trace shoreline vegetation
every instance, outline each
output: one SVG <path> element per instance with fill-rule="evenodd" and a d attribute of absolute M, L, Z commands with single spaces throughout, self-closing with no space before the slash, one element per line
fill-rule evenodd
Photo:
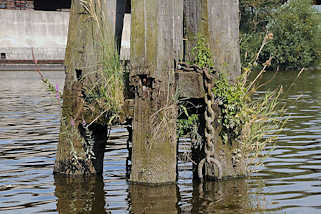
<path fill-rule="evenodd" d="M 307 67 L 310 71 L 313 68 L 320 69 L 321 65 L 321 13 L 312 7 L 312 0 L 296 0 L 286 1 L 272 0 L 268 1 L 256 0 L 240 0 L 241 23 L 240 24 L 240 45 L 242 66 L 250 68 L 254 70 L 260 70 L 269 59 L 271 59 L 271 64 L 268 69 L 273 71 L 300 70 Z M 262 43 L 265 43 L 263 48 L 260 49 Z M 255 55 L 260 52 L 259 58 Z M 265 39 L 268 35 L 269 39 Z"/>

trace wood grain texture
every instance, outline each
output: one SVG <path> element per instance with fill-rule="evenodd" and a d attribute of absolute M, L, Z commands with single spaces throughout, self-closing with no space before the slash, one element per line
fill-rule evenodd
<path fill-rule="evenodd" d="M 68 35 L 68 39 L 65 59 L 66 73 L 62 111 L 62 120 L 54 170 L 55 173 L 71 175 L 96 174 L 101 174 L 103 170 L 104 147 L 106 142 L 107 129 L 96 124 L 92 124 L 91 129 L 95 137 L 94 152 L 97 159 L 90 159 L 86 158 L 85 150 L 83 145 L 85 140 L 80 128 L 87 111 L 84 106 L 83 92 L 85 87 L 89 87 L 90 83 L 96 82 L 99 75 L 96 74 L 103 57 L 102 56 L 104 46 L 103 43 L 106 43 L 111 52 L 116 51 L 115 47 L 116 35 L 116 20 L 117 16 L 116 11 L 117 5 L 123 1 L 111 0 L 93 0 L 95 11 L 97 16 L 97 20 L 90 14 L 80 2 L 80 0 L 73 0 L 71 9 Z M 79 166 L 79 162 L 72 161 L 72 144 L 83 166 Z M 95 118 L 85 118 L 87 122 Z M 71 129 L 77 130 L 72 135 Z M 70 122 L 74 120 L 74 125 Z"/>
<path fill-rule="evenodd" d="M 182 3 L 174 2 L 171 0 L 132 0 L 132 6 L 131 62 L 132 68 L 130 75 L 131 83 L 136 87 L 133 126 L 133 138 L 132 169 L 130 177 L 130 181 L 140 183 L 156 184 L 176 182 L 176 116 L 177 112 L 175 100 L 174 101 L 175 89 L 174 63 L 182 55 L 181 50 L 182 43 L 179 43 L 179 37 L 182 38 L 182 23 L 178 21 L 183 16 L 176 13 L 182 10 Z"/>
<path fill-rule="evenodd" d="M 208 24 L 209 46 L 212 51 L 214 58 L 214 66 L 218 71 L 226 73 L 228 78 L 232 80 L 236 79 L 240 74 L 241 69 L 240 64 L 239 34 L 239 0 L 231 0 L 227 1 L 215 0 L 208 0 Z"/>
<path fill-rule="evenodd" d="M 193 47 L 195 47 L 197 35 L 199 34 L 205 37 L 208 43 L 208 46 L 213 56 L 214 66 L 217 71 L 225 73 L 230 80 L 235 80 L 240 74 L 240 61 L 239 38 L 239 0 L 233 0 L 226 1 L 218 0 L 184 0 L 184 37 L 187 39 L 185 47 L 185 56 L 187 61 L 192 61 L 191 51 Z"/>
<path fill-rule="evenodd" d="M 223 73 L 230 80 L 231 84 L 240 74 L 240 62 L 239 39 L 239 0 L 233 0 L 225 1 L 219 0 L 184 0 L 184 36 L 187 40 L 185 46 L 185 57 L 187 61 L 193 61 L 193 57 L 191 53 L 196 44 L 198 35 L 204 37 L 212 54 L 215 70 L 219 73 Z M 237 164 L 231 160 L 235 157 L 232 151 L 236 151 L 238 147 L 238 143 L 223 143 L 220 134 L 222 127 L 218 122 L 222 110 L 218 107 L 213 105 L 216 117 L 215 121 L 212 125 L 215 129 L 215 153 L 214 157 L 220 161 L 223 169 L 223 178 L 246 176 L 246 169 L 245 162 L 241 159 Z M 207 177 L 213 179 L 217 178 L 218 172 L 210 165 L 206 164 L 205 169 L 205 173 Z M 201 157 L 198 155 L 193 156 L 195 162 L 199 162 Z M 193 154 L 200 154 L 200 150 L 194 149 Z M 194 93 L 194 91 L 189 91 L 189 93 Z M 202 123 L 205 123 L 204 117 Z"/>

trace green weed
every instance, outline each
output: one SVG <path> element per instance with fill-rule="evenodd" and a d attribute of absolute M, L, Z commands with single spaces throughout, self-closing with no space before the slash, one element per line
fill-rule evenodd
<path fill-rule="evenodd" d="M 100 46 L 98 56 L 97 70 L 84 77 L 84 81 L 90 79 L 95 79 L 93 81 L 86 82 L 85 91 L 85 106 L 88 116 L 92 121 L 88 123 L 91 124 L 93 120 L 98 123 L 110 125 L 118 122 L 122 117 L 122 110 L 124 102 L 124 75 L 123 67 L 121 63 L 113 41 L 110 41 L 110 36 L 108 36 L 108 27 L 105 23 L 105 16 L 100 1 L 86 0 L 80 0 L 83 7 L 89 15 L 89 17 L 97 27 L 98 33 L 98 43 Z"/>
<path fill-rule="evenodd" d="M 271 58 L 264 63 L 263 68 L 251 82 L 249 79 L 250 69 L 244 69 L 243 74 L 236 80 L 232 82 L 221 72 L 216 72 L 213 82 L 213 86 L 212 90 L 215 98 L 215 103 L 218 107 L 218 111 L 216 116 L 216 120 L 221 127 L 218 134 L 220 135 L 224 144 L 236 144 L 246 162 L 251 166 L 259 166 L 262 162 L 261 155 L 267 144 L 273 142 L 276 138 L 267 136 L 268 132 L 281 129 L 284 123 L 277 115 L 282 115 L 285 111 L 279 103 L 279 97 L 283 88 L 275 91 L 267 91 L 263 97 L 258 98 L 254 98 L 256 92 L 259 88 L 257 85 L 257 81 L 271 63 Z M 185 107 L 181 107 L 181 114 L 185 114 L 185 118 L 178 120 L 177 125 L 178 129 L 177 134 L 181 136 L 192 131 L 196 137 L 199 123 L 198 115 L 189 115 Z M 198 62 L 200 67 L 209 67 L 213 64 L 205 64 L 211 60 L 210 51 L 204 43 L 206 41 L 201 39 L 198 46 L 194 49 L 196 58 L 195 62 Z M 263 48 L 271 38 L 271 35 L 266 35 L 260 49 L 253 56 L 253 63 L 257 60 Z"/>

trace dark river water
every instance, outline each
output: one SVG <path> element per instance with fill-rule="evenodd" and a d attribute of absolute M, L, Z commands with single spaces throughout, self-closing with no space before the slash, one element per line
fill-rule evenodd
<path fill-rule="evenodd" d="M 128 155 L 126 147 L 127 132 L 123 127 L 115 127 L 112 131 L 112 136 L 106 148 L 103 178 L 69 179 L 53 176 L 53 168 L 60 124 L 60 109 L 54 94 L 50 93 L 40 81 L 37 72 L 0 72 L 0 213 L 57 213 L 66 214 L 91 213 L 95 214 L 108 213 L 239 213 L 321 213 L 321 72 L 307 72 L 302 73 L 296 81 L 297 72 L 279 72 L 266 87 L 273 88 L 283 85 L 284 91 L 282 102 L 286 103 L 288 122 L 276 143 L 266 149 L 274 148 L 269 158 L 265 159 L 260 171 L 248 178 L 221 182 L 207 182 L 203 187 L 197 182 L 192 180 L 191 162 L 180 160 L 178 166 L 178 180 L 177 185 L 172 185 L 153 187 L 129 184 L 126 177 L 126 159 Z M 44 74 L 55 84 L 63 86 L 64 76 L 63 72 L 48 72 Z M 180 153 L 189 152 L 189 140 L 183 140 L 178 148 Z M 269 73 L 264 76 L 265 81 L 272 79 L 273 74 Z M 260 93 L 264 93 L 263 87 Z"/>

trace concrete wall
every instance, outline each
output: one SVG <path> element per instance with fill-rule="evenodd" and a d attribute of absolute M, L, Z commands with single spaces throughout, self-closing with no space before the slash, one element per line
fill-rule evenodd
<path fill-rule="evenodd" d="M 37 60 L 63 60 L 65 57 L 65 50 L 67 41 L 69 18 L 69 12 L 40 11 L 28 10 L 0 10 L 0 54 L 5 54 L 7 60 L 32 60 L 32 49 L 34 49 L 35 56 Z M 130 56 L 130 21 L 131 17 L 130 13 L 125 15 L 121 47 L 121 59 L 125 60 L 129 60 Z"/>
<path fill-rule="evenodd" d="M 321 13 L 321 5 L 313 5 L 312 7 L 316 9 L 317 11 Z"/>
<path fill-rule="evenodd" d="M 123 60 L 130 60 L 130 44 L 131 26 L 131 14 L 125 14 L 124 19 L 124 24 L 122 34 L 121 44 L 120 55 L 120 59 Z"/>
<path fill-rule="evenodd" d="M 18 60 L 31 60 L 32 56 L 31 51 L 33 47 L 35 55 L 38 60 L 46 59 L 47 60 L 63 60 L 65 56 L 65 49 L 67 41 L 68 26 L 69 20 L 69 12 L 38 11 L 28 10 L 0 10 L 0 53 L 5 53 L 6 59 L 11 60 L 11 59 Z"/>

